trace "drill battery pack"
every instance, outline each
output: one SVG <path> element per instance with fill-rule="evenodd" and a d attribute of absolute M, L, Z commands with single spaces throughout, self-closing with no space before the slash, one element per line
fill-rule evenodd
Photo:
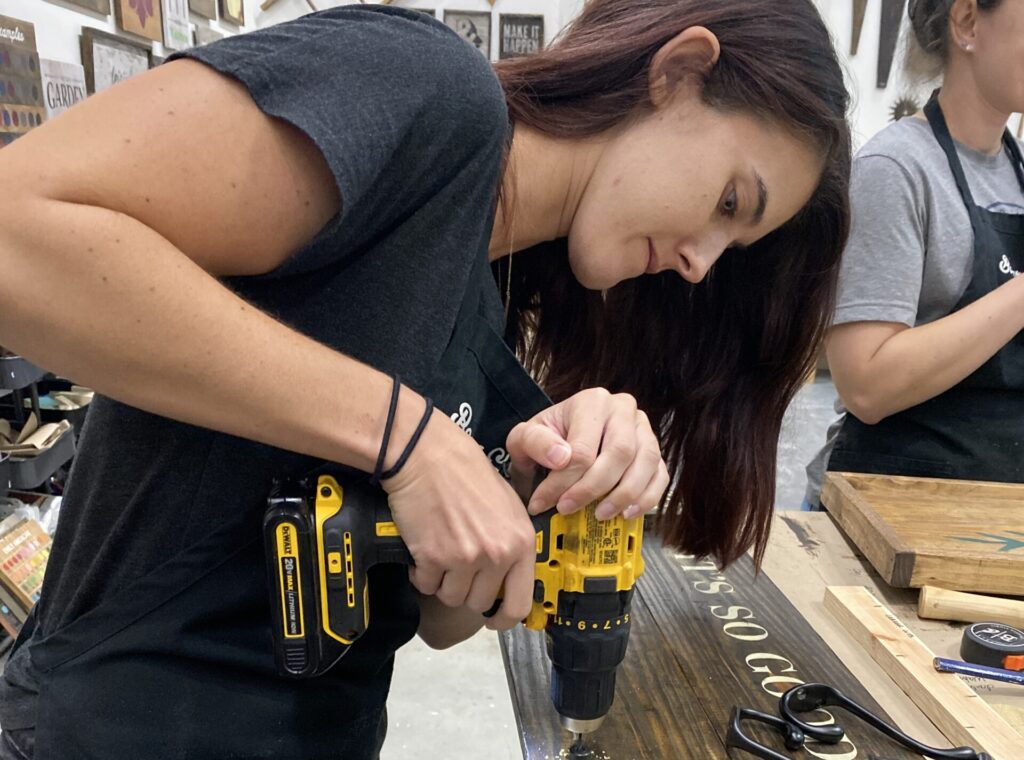
<path fill-rule="evenodd" d="M 278 483 L 270 496 L 263 526 L 277 670 L 281 675 L 298 678 L 318 676 L 334 665 L 366 630 L 370 619 L 367 570 L 378 563 L 412 564 L 410 556 L 391 517 L 385 494 L 364 481 L 340 486 L 332 476 L 321 476 L 315 484 L 308 481 Z"/>

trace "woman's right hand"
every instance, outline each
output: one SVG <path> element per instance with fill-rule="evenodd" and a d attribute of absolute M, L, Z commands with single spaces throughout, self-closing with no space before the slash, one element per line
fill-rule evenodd
<path fill-rule="evenodd" d="M 531 609 L 536 546 L 534 529 L 522 500 L 494 468 L 474 439 L 436 410 L 404 467 L 394 477 L 381 481 L 401 535 L 416 564 L 410 571 L 410 580 L 421 594 L 438 597 L 447 607 L 467 607 L 482 614 L 490 609 L 499 595 L 503 596 L 502 606 L 486 625 L 493 629 L 509 629 L 525 618 Z"/>

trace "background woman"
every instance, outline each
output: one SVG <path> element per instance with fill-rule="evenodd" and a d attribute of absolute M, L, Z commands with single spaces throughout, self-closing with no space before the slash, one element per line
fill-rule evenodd
<path fill-rule="evenodd" d="M 1020 147 L 1004 126 L 1012 113 L 1024 110 L 1024 3 L 1014 0 L 919 0 L 909 5 L 915 39 L 943 76 L 942 88 L 921 114 L 898 121 L 874 137 L 858 152 L 852 183 L 853 227 L 844 256 L 835 321 L 827 342 L 828 364 L 846 414 L 830 434 L 830 470 L 1024 483 L 1024 280 L 1016 277 L 1024 268 L 1024 175 Z M 808 504 L 817 504 L 821 463 L 828 454 L 828 446 L 809 468 Z"/>

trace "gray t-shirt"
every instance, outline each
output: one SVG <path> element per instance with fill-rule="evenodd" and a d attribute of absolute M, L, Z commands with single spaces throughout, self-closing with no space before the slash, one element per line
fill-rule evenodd
<path fill-rule="evenodd" d="M 969 218 L 946 158 L 926 119 L 908 116 L 884 129 L 864 145 L 854 160 L 851 182 L 852 224 L 850 237 L 843 255 L 834 325 L 863 321 L 897 322 L 913 327 L 934 321 L 951 314 L 971 279 L 974 238 Z M 1011 161 L 1005 150 L 991 156 L 956 142 L 957 150 L 976 203 L 994 212 L 1024 214 L 1024 198 Z M 825 445 L 807 467 L 807 501 L 817 505 L 823 475 L 831 449 L 847 412 L 838 398 L 834 407 L 838 417 L 829 428 Z"/>

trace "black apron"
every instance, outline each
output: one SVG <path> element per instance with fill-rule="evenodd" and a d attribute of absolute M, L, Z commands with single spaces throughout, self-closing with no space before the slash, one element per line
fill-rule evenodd
<path fill-rule="evenodd" d="M 46 637 L 33 636 L 31 619 L 15 646 L 29 646 L 33 665 L 40 675 L 35 730 L 21 731 L 22 745 L 34 742 L 37 760 L 85 760 L 89 758 L 164 760 L 221 760 L 241 758 L 369 760 L 378 756 L 386 727 L 385 708 L 394 651 L 415 634 L 419 608 L 404 566 L 378 566 L 370 571 L 371 623 L 366 633 L 330 672 L 316 679 L 296 681 L 275 676 L 260 520 L 251 525 L 221 525 L 100 606 Z M 499 336 L 501 309 L 490 268 L 482 255 L 476 265 L 450 341 L 430 387 L 418 388 L 478 441 L 496 467 L 507 470 L 506 436 L 511 428 L 551 404 Z"/>
<path fill-rule="evenodd" d="M 867 425 L 847 413 L 829 460 L 827 470 L 1002 482 L 1024 482 L 1024 332 L 1020 332 L 972 374 L 939 396 L 891 416 L 874 425 Z M 924 110 L 935 136 L 944 151 L 971 220 L 974 237 L 972 278 L 954 310 L 959 310 L 1000 286 L 1024 269 L 1024 215 L 996 213 L 976 206 L 935 92 Z M 1017 143 L 1006 130 L 1002 140 L 1024 191 L 1024 161 Z"/>

